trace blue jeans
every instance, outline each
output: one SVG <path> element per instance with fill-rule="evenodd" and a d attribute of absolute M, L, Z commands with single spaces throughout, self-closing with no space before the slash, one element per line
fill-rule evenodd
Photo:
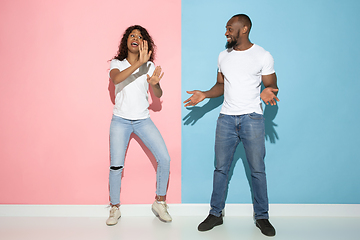
<path fill-rule="evenodd" d="M 109 178 L 110 192 L 110 204 L 115 205 L 120 203 L 120 197 L 121 179 L 124 163 L 125 154 L 127 149 L 131 133 L 135 133 L 142 141 L 152 153 L 158 163 L 156 175 L 157 176 L 156 193 L 159 196 L 165 196 L 167 191 L 167 186 L 169 177 L 170 165 L 170 158 L 164 141 L 160 133 L 150 118 L 135 120 L 129 120 L 113 115 L 110 127 L 110 156 L 111 158 Z"/>
<path fill-rule="evenodd" d="M 213 190 L 210 203 L 211 207 L 210 214 L 220 216 L 225 206 L 225 201 L 228 184 L 228 176 L 237 146 L 242 140 L 246 156 L 251 172 L 251 188 L 253 192 L 253 206 L 255 215 L 255 219 L 268 219 L 268 204 L 267 187 L 264 161 L 265 153 L 265 131 L 263 115 L 255 113 L 240 115 L 228 115 L 220 114 L 217 121 L 215 145 L 215 150 L 216 164 L 214 172 L 213 185 Z"/>

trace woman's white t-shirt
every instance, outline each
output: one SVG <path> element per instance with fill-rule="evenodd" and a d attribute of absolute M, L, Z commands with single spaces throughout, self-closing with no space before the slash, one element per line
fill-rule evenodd
<path fill-rule="evenodd" d="M 147 74 L 151 77 L 155 69 L 153 62 L 148 61 L 139 68 L 132 73 L 128 78 L 121 82 L 115 85 L 115 105 L 113 110 L 113 114 L 120 117 L 131 120 L 144 119 L 150 117 L 149 111 L 148 92 L 149 84 L 147 81 Z M 129 62 L 125 59 L 121 61 L 117 59 L 113 59 L 110 64 L 110 68 L 109 72 L 113 69 L 119 69 L 120 72 L 131 66 Z"/>

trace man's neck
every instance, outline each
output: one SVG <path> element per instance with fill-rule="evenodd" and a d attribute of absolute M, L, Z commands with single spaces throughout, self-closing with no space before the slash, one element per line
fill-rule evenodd
<path fill-rule="evenodd" d="M 239 51 L 244 51 L 249 49 L 255 44 L 251 43 L 247 38 L 246 41 L 244 41 L 240 43 L 239 43 L 233 47 L 234 50 Z"/>

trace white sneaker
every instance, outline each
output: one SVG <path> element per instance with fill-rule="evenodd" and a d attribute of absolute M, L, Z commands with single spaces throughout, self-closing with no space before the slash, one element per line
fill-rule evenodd
<path fill-rule="evenodd" d="M 115 225 L 118 223 L 118 219 L 121 217 L 121 213 L 118 207 L 116 206 L 112 206 L 110 210 L 110 214 L 108 220 L 107 218 L 106 224 L 110 226 Z"/>
<path fill-rule="evenodd" d="M 168 207 L 165 201 L 159 201 L 161 202 L 154 201 L 154 203 L 152 205 L 152 210 L 155 215 L 162 221 L 166 222 L 170 222 L 173 220 L 167 211 Z"/>

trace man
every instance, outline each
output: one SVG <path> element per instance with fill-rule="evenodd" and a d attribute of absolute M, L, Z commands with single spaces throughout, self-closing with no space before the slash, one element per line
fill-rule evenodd
<path fill-rule="evenodd" d="M 211 209 L 208 216 L 198 227 L 198 231 L 206 231 L 223 223 L 222 212 L 225 206 L 225 200 L 228 183 L 228 175 L 237 145 L 242 141 L 251 172 L 251 180 L 253 195 L 253 203 L 255 223 L 265 236 L 275 236 L 275 230 L 269 221 L 267 189 L 264 159 L 265 155 L 265 130 L 261 99 L 267 104 L 274 105 L 280 100 L 276 96 L 278 91 L 276 74 L 273 67 L 274 63 L 272 56 L 261 47 L 250 42 L 249 35 L 252 24 L 250 18 L 244 14 L 239 14 L 234 16 L 227 22 L 225 35 L 227 39 L 226 50 L 220 53 L 218 60 L 218 72 L 216 84 L 208 91 L 186 91 L 193 95 L 185 101 L 185 106 L 193 106 L 207 98 L 215 98 L 224 94 L 224 102 L 217 123 L 215 145 L 216 166 L 214 171 L 213 188 L 211 199 Z M 260 94 L 262 81 L 265 88 Z"/>

